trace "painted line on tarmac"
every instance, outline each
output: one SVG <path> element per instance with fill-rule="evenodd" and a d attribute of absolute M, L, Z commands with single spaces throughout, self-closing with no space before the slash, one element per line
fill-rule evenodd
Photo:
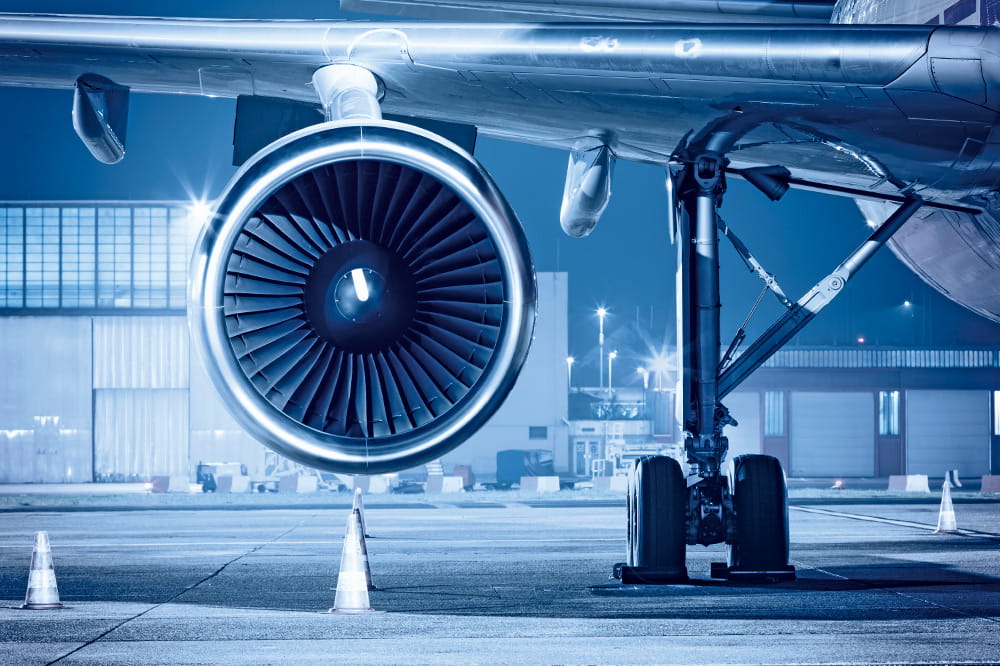
<path fill-rule="evenodd" d="M 880 523 L 925 530 L 935 532 L 937 528 L 936 524 L 923 523 L 858 514 L 819 509 L 813 507 L 789 506 L 789 509 L 804 512 L 863 521 Z M 959 529 L 955 534 L 962 536 L 987 538 L 1000 541 L 1000 534 L 964 529 Z"/>

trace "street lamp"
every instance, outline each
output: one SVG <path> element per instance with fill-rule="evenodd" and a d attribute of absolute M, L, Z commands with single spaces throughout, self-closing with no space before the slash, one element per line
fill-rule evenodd
<path fill-rule="evenodd" d="M 565 358 L 567 369 L 568 386 L 571 390 L 572 386 L 572 367 L 575 362 L 575 358 L 573 356 L 569 356 Z"/>
<path fill-rule="evenodd" d="M 605 339 L 604 334 L 604 321 L 607 314 L 607 309 L 603 307 L 600 307 L 595 311 L 599 319 L 599 361 L 600 379 L 599 386 L 603 387 L 604 383 L 603 369 L 603 365 L 602 361 L 604 357 L 604 343 Z"/>
<path fill-rule="evenodd" d="M 649 370 L 644 367 L 637 367 L 637 373 L 642 376 L 643 380 L 643 386 L 644 390 L 648 390 L 649 386 Z"/>
<path fill-rule="evenodd" d="M 637 373 L 641 375 L 643 379 L 643 386 L 642 403 L 644 410 L 647 403 L 647 397 L 649 386 L 649 370 L 646 368 L 641 366 L 637 368 Z"/>
<path fill-rule="evenodd" d="M 610 397 L 612 390 L 612 364 L 614 359 L 617 358 L 617 349 L 608 354 L 608 393 Z"/>
<path fill-rule="evenodd" d="M 661 353 L 656 355 L 652 360 L 650 365 L 651 371 L 655 373 L 656 379 L 656 391 L 663 391 L 663 378 L 669 369 L 670 368 L 670 364 L 666 356 Z"/>

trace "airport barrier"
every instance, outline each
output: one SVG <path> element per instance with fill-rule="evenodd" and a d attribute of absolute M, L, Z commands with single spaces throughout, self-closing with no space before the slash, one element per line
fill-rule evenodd
<path fill-rule="evenodd" d="M 1000 475 L 983 475 L 981 479 L 981 487 L 980 492 L 983 494 L 1000 493 Z"/>
<path fill-rule="evenodd" d="M 150 477 L 150 491 L 154 493 L 186 493 L 191 492 L 191 485 L 187 476 L 176 475 L 170 476 L 163 475 Z"/>
<path fill-rule="evenodd" d="M 622 475 L 613 476 L 595 477 L 592 480 L 594 490 L 625 493 L 628 489 L 628 476 Z"/>
<path fill-rule="evenodd" d="M 522 476 L 520 479 L 520 490 L 524 492 L 534 492 L 539 493 L 558 492 L 560 488 L 559 476 Z"/>
<path fill-rule="evenodd" d="M 889 477 L 888 490 L 893 491 L 920 492 L 930 492 L 928 475 L 912 474 L 910 475 L 892 475 Z"/>
<path fill-rule="evenodd" d="M 278 490 L 282 493 L 315 493 L 318 489 L 318 478 L 314 475 L 289 474 L 279 477 Z"/>
<path fill-rule="evenodd" d="M 474 474 L 470 465 L 456 465 L 453 469 L 452 475 L 463 478 L 463 488 L 470 490 L 474 487 L 476 482 Z"/>
<path fill-rule="evenodd" d="M 391 491 L 393 475 L 378 475 L 368 476 L 360 475 L 354 477 L 353 486 L 355 490 L 360 488 L 364 493 L 371 494 L 383 494 Z M 397 480 L 399 475 L 396 475 Z"/>
<path fill-rule="evenodd" d="M 250 480 L 249 476 L 225 474 L 221 475 L 215 477 L 216 485 L 216 493 L 247 493 L 250 489 Z"/>
<path fill-rule="evenodd" d="M 425 488 L 425 493 L 449 493 L 462 492 L 464 489 L 464 479 L 460 476 L 429 476 L 426 483 Z"/>

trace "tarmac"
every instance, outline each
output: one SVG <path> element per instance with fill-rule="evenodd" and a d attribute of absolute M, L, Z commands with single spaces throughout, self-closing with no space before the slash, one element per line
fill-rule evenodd
<path fill-rule="evenodd" d="M 828 494 L 791 500 L 792 558 L 799 580 L 773 585 L 740 585 L 708 579 L 709 562 L 725 560 L 724 547 L 688 547 L 691 584 L 656 587 L 624 586 L 608 577 L 624 552 L 624 501 L 567 491 L 543 498 L 511 493 L 366 498 L 367 547 L 376 591 L 370 593 L 374 614 L 330 615 L 350 495 L 330 493 L 302 496 L 296 505 L 225 504 L 197 495 L 156 505 L 139 495 L 104 506 L 70 495 L 58 502 L 20 497 L 0 510 L 0 664 L 494 664 L 616 663 L 699 664 L 906 664 L 1000 663 L 1000 503 L 997 498 L 956 503 L 959 534 L 935 534 L 937 497 L 905 502 L 887 496 Z M 35 530 L 49 531 L 63 610 L 21 610 Z"/>

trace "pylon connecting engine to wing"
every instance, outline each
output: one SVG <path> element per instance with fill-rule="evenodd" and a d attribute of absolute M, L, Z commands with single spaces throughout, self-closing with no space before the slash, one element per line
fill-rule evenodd
<path fill-rule="evenodd" d="M 283 455 L 318 468 L 349 473 L 378 473 L 406 468 L 434 459 L 461 443 L 493 414 L 512 387 L 527 353 L 534 321 L 535 283 L 523 233 L 515 216 L 485 171 L 464 151 L 433 134 L 411 126 L 370 117 L 332 121 L 296 132 L 264 149 L 241 168 L 220 199 L 196 249 L 192 281 L 195 336 L 213 381 L 236 420 L 260 441 Z M 345 94 L 336 103 L 364 112 L 364 97 Z"/>

